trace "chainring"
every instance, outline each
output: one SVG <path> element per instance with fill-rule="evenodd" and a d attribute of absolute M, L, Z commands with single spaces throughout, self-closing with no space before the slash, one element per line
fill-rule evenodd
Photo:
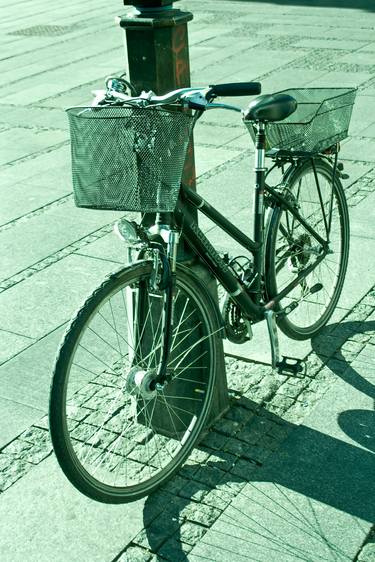
<path fill-rule="evenodd" d="M 250 340 L 248 330 L 243 318 L 241 310 L 228 294 L 226 295 L 222 309 L 222 315 L 227 339 L 233 343 L 240 344 Z"/>

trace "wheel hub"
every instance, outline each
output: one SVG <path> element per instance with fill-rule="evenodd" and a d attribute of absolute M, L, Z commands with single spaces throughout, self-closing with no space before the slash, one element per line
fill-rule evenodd
<path fill-rule="evenodd" d="M 150 400 L 157 396 L 156 376 L 156 372 L 151 370 L 152 371 L 147 371 L 138 366 L 134 366 L 126 375 L 126 389 L 130 394 L 141 397 L 146 400 Z"/>
<path fill-rule="evenodd" d="M 300 235 L 293 243 L 290 248 L 292 255 L 289 259 L 290 265 L 293 270 L 299 270 L 307 265 L 311 257 L 312 252 L 311 251 L 311 240 L 309 235 L 305 233 Z"/>

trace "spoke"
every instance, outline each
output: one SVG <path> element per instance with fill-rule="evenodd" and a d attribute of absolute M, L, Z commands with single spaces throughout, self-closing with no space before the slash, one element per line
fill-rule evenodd
<path fill-rule="evenodd" d="M 122 357 L 122 356 L 121 352 L 112 345 L 101 336 L 94 330 L 90 327 L 92 326 L 88 326 L 88 330 L 89 330 L 95 334 L 98 338 L 106 344 L 117 353 Z"/>
<path fill-rule="evenodd" d="M 202 402 L 202 400 L 197 398 L 188 397 L 184 396 L 170 395 L 166 395 L 163 391 L 163 396 L 164 394 L 165 398 L 176 399 L 188 400 L 193 401 Z"/>
<path fill-rule="evenodd" d="M 113 331 L 115 331 L 115 329 L 112 325 L 103 315 L 99 309 L 98 314 L 109 326 L 110 326 Z M 133 348 L 125 339 L 125 338 L 120 334 L 119 334 L 122 340 L 123 339 L 127 346 L 128 345 L 132 350 Z"/>
<path fill-rule="evenodd" d="M 164 396 L 163 392 L 159 396 L 161 396 L 162 397 L 167 410 L 167 412 L 171 420 L 176 437 L 176 440 L 179 441 L 178 433 L 174 422 L 171 414 L 169 406 Z M 177 414 L 175 414 L 180 420 L 183 423 L 182 421 Z"/>
<path fill-rule="evenodd" d="M 104 372 L 100 373 L 96 373 L 87 368 L 82 366 L 76 362 L 74 362 L 73 361 L 72 366 L 74 365 L 85 371 L 86 371 L 91 374 L 95 376 L 96 379 L 101 374 Z M 108 374 L 116 375 L 116 373 L 112 372 Z M 92 382 L 91 380 L 90 382 Z"/>
<path fill-rule="evenodd" d="M 189 414 L 189 416 L 192 416 L 192 412 L 175 405 L 174 404 L 173 408 L 186 414 Z"/>
<path fill-rule="evenodd" d="M 207 353 L 207 351 L 204 351 L 201 355 L 194 359 L 189 365 L 179 368 L 177 369 L 182 371 L 174 378 L 177 378 L 181 380 L 180 375 L 184 373 L 187 370 L 191 368 L 191 365 L 193 365 Z M 194 367 L 197 368 L 201 368 L 199 367 Z M 174 367 L 173 370 L 176 370 Z M 205 384 L 207 384 L 206 382 Z"/>
<path fill-rule="evenodd" d="M 110 310 L 111 308 L 111 313 L 115 330 L 117 341 L 117 342 L 119 349 L 120 356 L 122 356 L 121 348 L 120 343 L 119 336 L 119 332 L 117 328 L 113 310 L 111 300 L 109 300 Z"/>
<path fill-rule="evenodd" d="M 139 336 L 136 348 L 134 351 L 134 356 L 136 357 L 140 347 L 141 343 L 145 330 L 146 325 L 151 312 L 149 308 L 145 320 L 143 321 L 143 325 L 141 334 L 139 334 Z M 136 322 L 136 326 L 138 330 L 138 334 L 139 332 L 139 326 L 138 322 Z M 142 361 L 144 361 L 144 358 L 141 358 Z M 139 302 L 138 304 L 139 307 Z M 134 323 L 134 318 L 133 321 Z M 138 300 L 139 301 L 139 297 Z"/>
<path fill-rule="evenodd" d="M 79 342 L 79 347 L 81 347 L 87 352 L 91 355 L 101 363 L 107 368 L 111 371 L 112 371 L 112 367 L 108 365 L 108 364 L 98 357 L 92 352 L 89 350 L 84 346 L 80 343 Z"/>
<path fill-rule="evenodd" d="M 219 328 L 213 332 L 207 335 L 202 337 L 193 344 L 189 349 L 185 351 L 175 358 L 174 357 L 174 361 L 177 361 L 182 355 L 182 357 L 175 367 L 179 367 L 179 366 L 188 354 L 198 345 L 209 338 L 213 336 L 217 333 L 221 331 L 221 327 Z"/>

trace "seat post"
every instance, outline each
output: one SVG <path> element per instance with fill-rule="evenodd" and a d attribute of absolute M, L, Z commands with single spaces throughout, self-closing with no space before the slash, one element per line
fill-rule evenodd
<path fill-rule="evenodd" d="M 264 121 L 259 121 L 254 124 L 257 130 L 255 141 L 255 181 L 253 211 L 254 217 L 253 234 L 253 238 L 255 242 L 259 243 L 259 250 L 254 253 L 254 272 L 256 276 L 253 287 L 254 288 L 256 304 L 259 304 L 263 262 L 264 220 L 264 196 L 265 176 L 266 172 L 265 161 L 266 135 L 265 136 L 266 126 Z"/>

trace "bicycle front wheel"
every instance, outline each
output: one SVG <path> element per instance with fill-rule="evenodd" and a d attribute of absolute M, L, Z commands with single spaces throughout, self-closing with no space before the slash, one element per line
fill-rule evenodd
<path fill-rule="evenodd" d="M 59 464 L 68 478 L 78 490 L 95 500 L 110 503 L 121 503 L 135 500 L 152 492 L 174 473 L 185 460 L 196 442 L 208 416 L 213 394 L 221 328 L 210 294 L 192 273 L 180 266 L 177 270 L 177 280 L 174 301 L 174 319 L 171 349 L 168 364 L 168 383 L 162 388 L 154 382 L 161 354 L 163 294 L 152 286 L 152 262 L 144 261 L 128 267 L 108 278 L 88 299 L 71 324 L 65 336 L 57 359 L 50 395 L 50 428 L 53 445 Z"/>
<path fill-rule="evenodd" d="M 329 252 L 310 274 L 297 285 L 279 305 L 284 308 L 292 304 L 297 306 L 286 316 L 280 315 L 277 319 L 278 326 L 287 336 L 297 340 L 307 339 L 317 335 L 331 317 L 341 293 L 348 263 L 349 243 L 349 219 L 344 191 L 338 176 L 332 186 L 332 167 L 325 159 L 315 161 L 316 177 L 310 160 L 288 171 L 285 180 L 285 194 L 296 206 L 300 214 L 313 229 L 325 240 L 329 240 Z M 276 206 L 270 217 L 265 258 L 267 296 L 271 299 L 296 278 L 299 273 L 319 259 L 320 249 L 317 241 L 289 211 Z"/>

